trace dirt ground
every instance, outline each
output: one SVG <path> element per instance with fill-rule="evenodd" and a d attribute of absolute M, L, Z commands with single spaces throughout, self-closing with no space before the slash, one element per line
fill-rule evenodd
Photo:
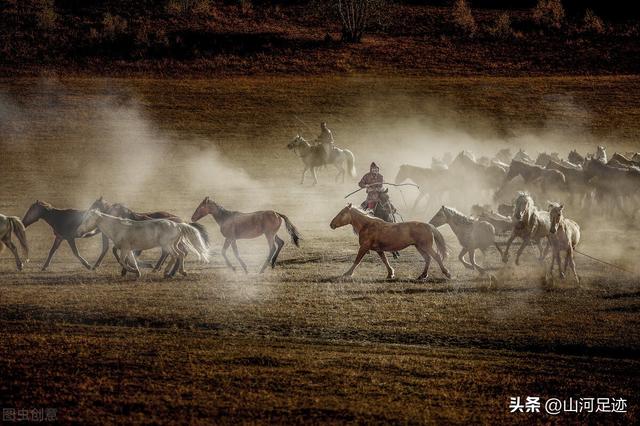
<path fill-rule="evenodd" d="M 320 170 L 320 185 L 299 185 L 301 163 L 284 145 L 299 131 L 311 140 L 320 119 L 328 120 L 338 143 L 354 152 L 359 175 L 375 159 L 390 182 L 401 163 L 430 166 L 432 156 L 464 148 L 488 154 L 500 147 L 557 150 L 564 156 L 573 147 L 585 153 L 601 142 L 612 152 L 635 149 L 640 135 L 637 78 L 624 77 L 596 79 L 442 79 L 388 80 L 374 79 L 98 80 L 3 80 L 0 84 L 0 132 L 4 163 L 0 171 L 0 213 L 21 216 L 36 198 L 60 207 L 86 208 L 100 195 L 140 211 L 167 210 L 188 218 L 207 194 L 230 210 L 274 209 L 288 215 L 304 235 L 299 250 L 288 241 L 274 270 L 256 274 L 268 250 L 263 239 L 239 242 L 240 253 L 251 269 L 248 275 L 227 270 L 220 255 L 221 237 L 212 217 L 202 219 L 212 238 L 212 263 L 187 262 L 188 277 L 167 280 L 144 269 L 142 279 L 122 278 L 110 253 L 99 271 L 86 271 L 63 245 L 47 272 L 39 272 L 54 237 L 43 221 L 27 228 L 32 261 L 19 274 L 7 249 L 0 259 L 0 408 L 55 408 L 58 421 L 91 423 L 212 422 L 319 422 L 470 423 L 591 422 L 628 424 L 637 422 L 640 361 L 638 254 L 639 228 L 605 218 L 601 212 L 575 208 L 567 212 L 583 225 L 581 250 L 632 271 L 627 273 L 580 256 L 575 259 L 582 284 L 550 278 L 532 248 L 526 250 L 521 266 L 503 265 L 494 248 L 479 258 L 490 270 L 484 277 L 463 268 L 456 258 L 460 247 L 447 226 L 442 228 L 452 254 L 446 262 L 454 277 L 447 281 L 433 263 L 428 282 L 413 281 L 423 267 L 417 251 L 408 248 L 393 264 L 398 278 L 388 282 L 378 257 L 368 255 L 352 280 L 339 277 L 355 258 L 357 239 L 347 227 L 332 231 L 327 224 L 345 203 L 344 195 L 355 188 L 355 180 L 333 184 L 333 170 Z M 509 414 L 510 396 L 550 398 L 613 397 L 628 399 L 627 414 Z M 411 213 L 407 207 L 417 195 L 411 187 L 391 194 L 404 217 L 427 221 L 437 206 L 427 205 Z M 100 251 L 99 237 L 78 242 L 81 254 L 93 263 Z M 470 194 L 450 201 L 465 212 L 472 202 L 491 201 L 486 194 Z M 155 260 L 157 252 L 142 255 Z"/>

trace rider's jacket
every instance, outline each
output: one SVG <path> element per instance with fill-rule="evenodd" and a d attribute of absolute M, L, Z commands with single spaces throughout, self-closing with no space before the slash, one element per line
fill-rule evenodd
<path fill-rule="evenodd" d="M 366 191 L 367 193 L 367 199 L 376 199 L 379 192 L 383 190 L 383 186 L 382 184 L 384 181 L 383 175 L 379 173 L 375 173 L 369 172 L 363 176 L 361 180 L 358 185 L 362 188 L 367 187 Z M 366 187 L 370 184 L 371 186 Z"/>
<path fill-rule="evenodd" d="M 334 141 L 331 130 L 326 127 L 325 127 L 321 129 L 321 134 L 317 137 L 317 142 L 323 144 L 328 143 L 333 145 Z"/>

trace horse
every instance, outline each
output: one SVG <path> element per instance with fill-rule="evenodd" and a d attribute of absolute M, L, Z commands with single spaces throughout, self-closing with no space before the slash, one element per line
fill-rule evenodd
<path fill-rule="evenodd" d="M 511 148 L 501 148 L 494 157 L 493 160 L 498 162 L 507 164 L 511 162 L 513 158 L 513 155 L 510 149 Z"/>
<path fill-rule="evenodd" d="M 522 149 L 519 149 L 519 150 L 515 155 L 512 160 L 520 161 L 532 164 L 534 163 L 533 159 Z"/>
<path fill-rule="evenodd" d="M 260 273 L 264 272 L 269 263 L 273 269 L 278 256 L 285 243 L 277 234 L 283 220 L 292 242 L 298 247 L 301 236 L 298 230 L 285 214 L 271 210 L 246 213 L 228 210 L 215 202 L 207 196 L 197 207 L 191 218 L 192 222 L 196 222 L 208 214 L 212 216 L 219 226 L 221 232 L 225 239 L 222 249 L 222 255 L 228 267 L 234 271 L 236 270 L 227 257 L 226 252 L 231 245 L 235 256 L 246 273 L 248 272 L 246 265 L 239 255 L 236 240 L 241 239 L 253 239 L 265 234 L 270 250 L 268 256 L 261 268 Z"/>
<path fill-rule="evenodd" d="M 559 170 L 565 177 L 566 185 L 571 202 L 573 205 L 573 198 L 576 193 L 579 197 L 579 204 L 582 205 L 583 201 L 589 196 L 592 191 L 592 186 L 588 184 L 585 172 L 582 167 L 578 168 L 566 166 L 566 164 L 551 160 L 544 166 L 550 170 Z"/>
<path fill-rule="evenodd" d="M 508 263 L 508 253 L 510 246 L 516 237 L 522 238 L 522 243 L 517 252 L 515 264 L 519 266 L 519 259 L 525 247 L 532 241 L 537 244 L 540 254 L 540 262 L 544 259 L 548 251 L 549 245 L 543 251 L 541 239 L 548 238 L 550 227 L 550 220 L 548 211 L 538 210 L 535 206 L 532 197 L 526 192 L 519 192 L 515 202 L 515 207 L 512 219 L 513 223 L 512 233 L 503 252 L 502 259 L 504 263 Z"/>
<path fill-rule="evenodd" d="M 119 262 L 127 271 L 135 273 L 139 279 L 141 275 L 134 252 L 160 247 L 163 251 L 168 253 L 176 260 L 184 261 L 187 252 L 192 252 L 203 262 L 209 262 L 208 248 L 198 231 L 193 227 L 187 224 L 179 223 L 164 219 L 152 219 L 139 221 L 121 218 L 105 214 L 94 209 L 87 212 L 78 228 L 78 232 L 87 232 L 94 229 L 98 229 L 110 239 L 123 255 L 119 258 Z M 169 273 L 170 265 L 165 269 L 165 277 L 171 276 L 175 271 Z"/>
<path fill-rule="evenodd" d="M 354 232 L 358 235 L 360 247 L 353 265 L 343 276 L 351 277 L 365 255 L 371 250 L 376 251 L 387 269 L 387 279 L 392 279 L 396 276 L 393 269 L 389 264 L 385 252 L 399 251 L 409 246 L 415 246 L 425 261 L 425 268 L 417 279 L 422 280 L 427 278 L 431 257 L 435 259 L 443 273 L 448 278 L 452 277 L 443 262 L 447 255 L 447 247 L 443 236 L 433 225 L 417 222 L 389 223 L 369 215 L 363 211 L 348 204 L 333 219 L 330 223 L 331 230 L 348 225 L 352 225 Z"/>
<path fill-rule="evenodd" d="M 517 176 L 521 176 L 524 180 L 525 184 L 531 184 L 540 180 L 542 192 L 546 194 L 552 189 L 557 189 L 566 190 L 566 179 L 563 173 L 557 170 L 547 169 L 541 166 L 514 159 L 512 162 L 500 188 L 493 197 L 499 197 L 499 194 L 502 193 L 507 184 Z"/>
<path fill-rule="evenodd" d="M 512 220 L 509 216 L 502 215 L 502 214 L 491 211 L 487 211 L 479 215 L 477 219 L 490 223 L 494 227 L 496 235 L 505 234 L 512 230 L 513 225 Z"/>
<path fill-rule="evenodd" d="M 416 209 L 420 201 L 427 195 L 441 197 L 443 193 L 453 190 L 455 186 L 451 171 L 444 169 L 423 168 L 406 164 L 402 164 L 395 178 L 395 184 L 400 184 L 406 180 L 410 180 L 419 186 L 419 193 L 413 205 L 412 210 Z"/>
<path fill-rule="evenodd" d="M 549 239 L 552 249 L 552 260 L 550 270 L 550 275 L 553 275 L 554 264 L 557 262 L 560 275 L 564 280 L 567 267 L 570 263 L 576 282 L 578 285 L 580 281 L 576 271 L 573 255 L 576 247 L 580 240 L 580 228 L 578 224 L 572 220 L 564 217 L 563 212 L 563 205 L 556 203 L 550 203 L 549 207 L 550 221 L 550 230 Z M 561 266 L 560 251 L 566 251 L 564 270 Z"/>
<path fill-rule="evenodd" d="M 577 165 L 581 165 L 585 162 L 585 158 L 581 155 L 574 149 L 569 153 L 567 158 L 570 163 Z"/>
<path fill-rule="evenodd" d="M 178 223 L 186 223 L 183 219 L 176 215 L 163 211 L 159 211 L 142 213 L 134 212 L 122 204 L 117 203 L 113 204 L 108 203 L 102 196 L 91 205 L 89 209 L 96 209 L 103 213 L 113 216 L 127 219 L 136 220 L 165 219 Z M 109 248 L 109 239 L 103 235 L 103 248 L 99 257 L 96 261 L 93 267 L 94 271 L 100 265 Z M 189 223 L 198 230 L 206 245 L 209 246 L 209 237 L 205 227 L 197 223 Z M 158 271 L 168 256 L 168 252 L 163 252 L 153 268 L 153 272 Z M 177 268 L 182 275 L 187 276 L 183 263 L 179 262 L 175 264 L 174 269 Z M 117 247 L 113 247 L 113 254 L 118 261 Z M 124 276 L 127 271 L 124 267 L 121 272 Z M 141 253 L 137 252 L 135 253 L 136 257 Z M 171 274 L 176 274 L 173 270 Z M 143 262 L 138 263 L 143 265 Z"/>
<path fill-rule="evenodd" d="M 608 197 L 614 199 L 613 208 L 618 207 L 623 214 L 627 215 L 624 209 L 623 200 L 632 196 L 637 196 L 638 190 L 640 186 L 640 170 L 609 166 L 599 160 L 591 158 L 585 161 L 584 165 L 585 179 L 595 186 L 597 198 L 601 201 Z"/>
<path fill-rule="evenodd" d="M 75 241 L 76 238 L 86 238 L 91 237 L 100 232 L 96 229 L 86 233 L 78 232 L 78 226 L 82 223 L 86 211 L 74 209 L 57 209 L 50 204 L 44 201 L 37 200 L 29 207 L 22 220 L 25 228 L 42 219 L 52 228 L 55 238 L 46 260 L 40 271 L 45 271 L 49 266 L 53 256 L 63 241 L 67 241 L 74 255 L 82 264 L 86 269 L 91 269 L 91 265 L 79 254 Z"/>
<path fill-rule="evenodd" d="M 543 167 L 546 167 L 547 163 L 551 161 L 558 162 L 562 161 L 559 157 L 558 153 L 554 153 L 548 154 L 545 152 L 539 154 L 535 162 L 535 164 Z"/>
<path fill-rule="evenodd" d="M 607 165 L 618 167 L 633 168 L 637 168 L 640 164 L 637 162 L 627 158 L 623 155 L 616 152 L 612 156 L 607 163 Z"/>
<path fill-rule="evenodd" d="M 13 216 L 7 216 L 0 214 L 0 253 L 6 245 L 14 256 L 17 270 L 22 272 L 25 262 L 29 262 L 29 250 L 27 242 L 25 227 L 19 217 Z M 15 235 L 23 250 L 25 258 L 24 262 L 20 258 L 17 248 L 11 239 L 12 234 Z"/>
<path fill-rule="evenodd" d="M 472 154 L 462 150 L 452 163 L 449 168 L 466 183 L 466 186 L 475 187 L 480 191 L 489 190 L 494 190 L 500 186 L 507 174 L 506 170 L 495 163 L 488 165 L 484 165 L 476 162 Z"/>
<path fill-rule="evenodd" d="M 347 149 L 342 149 L 334 146 L 328 159 L 326 157 L 326 152 L 323 146 L 319 145 L 313 146 L 301 136 L 298 134 L 287 146 L 287 148 L 294 151 L 300 158 L 304 165 L 301 181 L 300 183 L 304 185 L 305 173 L 310 169 L 314 179 L 314 185 L 318 183 L 316 168 L 326 165 L 332 165 L 336 168 L 338 172 L 335 178 L 336 183 L 341 176 L 344 184 L 346 172 L 342 164 L 347 163 L 347 171 L 352 178 L 356 176 L 355 162 L 355 158 L 352 152 Z"/>
<path fill-rule="evenodd" d="M 448 224 L 456 236 L 462 248 L 458 256 L 461 263 L 468 269 L 477 269 L 482 275 L 486 271 L 475 263 L 475 250 L 479 249 L 484 253 L 489 246 L 494 245 L 502 256 L 502 252 L 495 240 L 495 227 L 488 222 L 481 220 L 474 220 L 451 207 L 443 206 L 428 223 L 436 227 Z M 467 263 L 464 259 L 467 252 L 471 263 Z"/>

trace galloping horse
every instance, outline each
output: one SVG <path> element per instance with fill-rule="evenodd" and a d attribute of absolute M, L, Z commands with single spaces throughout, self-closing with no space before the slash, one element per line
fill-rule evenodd
<path fill-rule="evenodd" d="M 568 264 L 570 264 L 576 281 L 579 284 L 579 279 L 575 267 L 575 262 L 573 256 L 574 250 L 580 240 L 580 227 L 576 222 L 563 216 L 563 205 L 556 203 L 550 203 L 549 209 L 551 225 L 550 229 L 549 240 L 553 250 L 550 274 L 553 275 L 554 264 L 557 262 L 561 279 L 564 278 Z M 561 266 L 560 251 L 566 251 L 564 270 Z"/>
<path fill-rule="evenodd" d="M 574 149 L 568 155 L 568 161 L 576 165 L 582 165 L 586 159 L 581 155 Z"/>
<path fill-rule="evenodd" d="M 45 220 L 53 230 L 55 237 L 54 241 L 47 258 L 41 270 L 45 271 L 49 265 L 54 254 L 58 249 L 63 240 L 68 243 L 73 253 L 87 269 L 91 269 L 91 266 L 79 253 L 75 243 L 75 238 L 84 238 L 93 236 L 100 232 L 96 229 L 87 233 L 78 232 L 78 226 L 82 223 L 86 211 L 71 209 L 58 209 L 46 202 L 38 200 L 32 204 L 25 214 L 22 221 L 26 228 L 40 219 Z"/>
<path fill-rule="evenodd" d="M 431 201 L 431 197 L 442 197 L 443 194 L 454 189 L 459 184 L 453 179 L 452 172 L 446 169 L 423 168 L 406 164 L 401 165 L 395 180 L 395 184 L 400 184 L 406 180 L 410 180 L 419 186 L 419 194 L 414 203 L 412 210 L 416 209 L 419 203 L 424 197 L 429 196 Z"/>
<path fill-rule="evenodd" d="M 508 263 L 508 253 L 510 246 L 515 238 L 519 236 L 523 240 L 521 245 L 517 252 L 515 264 L 519 266 L 519 259 L 524 249 L 531 241 L 536 242 L 540 253 L 540 262 L 544 259 L 549 247 L 549 243 L 543 251 L 541 239 L 548 238 L 550 227 L 550 220 L 548 212 L 539 210 L 535 207 L 533 200 L 527 192 L 519 192 L 515 202 L 515 207 L 513 215 L 513 227 L 512 234 L 508 240 L 502 259 L 504 263 Z"/>
<path fill-rule="evenodd" d="M 455 209 L 447 206 L 442 206 L 429 222 L 433 226 L 438 227 L 448 223 L 462 247 L 458 257 L 462 264 L 469 269 L 476 269 L 482 274 L 486 271 L 475 263 L 475 250 L 479 249 L 484 253 L 489 246 L 494 245 L 502 256 L 502 252 L 495 240 L 495 229 L 493 225 L 488 222 L 481 220 L 474 220 L 466 216 Z M 467 263 L 464 259 L 464 255 L 468 252 L 470 263 Z"/>
<path fill-rule="evenodd" d="M 551 169 L 547 169 L 541 166 L 514 159 L 511 163 L 508 171 L 503 181 L 502 185 L 495 194 L 494 199 L 501 193 L 508 183 L 518 175 L 524 179 L 525 184 L 530 184 L 540 180 L 542 192 L 546 195 L 551 189 L 555 190 L 560 189 L 564 191 L 566 188 L 566 180 L 564 174 L 557 170 Z"/>
<path fill-rule="evenodd" d="M 12 233 L 16 236 L 25 254 L 25 262 L 28 262 L 29 252 L 26 236 L 26 232 L 25 227 L 18 217 L 14 216 L 7 216 L 0 214 L 0 252 L 2 251 L 5 245 L 6 245 L 13 254 L 15 258 L 17 270 L 22 271 L 24 264 L 20 257 L 17 249 L 15 245 L 11 240 Z"/>
<path fill-rule="evenodd" d="M 354 155 L 350 150 L 333 147 L 330 156 L 326 160 L 326 154 L 323 146 L 313 146 L 300 135 L 297 135 L 287 146 L 287 148 L 296 152 L 301 159 L 304 165 L 301 181 L 303 185 L 307 170 L 311 170 L 314 180 L 314 184 L 318 184 L 316 168 L 326 165 L 332 165 L 337 169 L 338 173 L 335 178 L 336 183 L 341 176 L 344 184 L 346 172 L 342 164 L 347 163 L 347 171 L 351 177 L 356 177 L 355 160 Z"/>
<path fill-rule="evenodd" d="M 446 278 L 452 278 L 443 261 L 447 255 L 446 243 L 442 235 L 433 225 L 417 222 L 389 223 L 371 216 L 349 204 L 334 217 L 330 224 L 332 229 L 348 225 L 352 225 L 354 231 L 359 237 L 360 248 L 353 265 L 344 275 L 350 277 L 362 260 L 365 254 L 372 250 L 376 251 L 387 269 L 387 279 L 395 278 L 395 272 L 389 264 L 385 252 L 399 251 L 411 245 L 415 246 L 425 261 L 425 267 L 417 280 L 427 279 L 431 256 L 435 259 Z M 436 245 L 437 251 L 432 247 Z"/>
<path fill-rule="evenodd" d="M 131 210 L 122 204 L 117 203 L 113 204 L 108 203 L 102 196 L 91 205 L 89 209 L 96 209 L 103 213 L 113 216 L 137 221 L 155 219 L 166 219 L 178 223 L 186 223 L 183 219 L 173 214 L 162 211 L 139 213 Z M 99 257 L 96 261 L 93 267 L 94 271 L 100 265 L 109 248 L 109 239 L 103 234 L 103 248 Z M 198 230 L 206 245 L 209 245 L 209 237 L 205 227 L 196 223 L 189 223 Z M 153 269 L 154 273 L 159 270 L 169 254 L 163 251 L 161 255 Z M 175 269 L 179 269 L 180 273 L 186 276 L 183 263 L 178 261 L 173 268 L 171 275 L 175 274 Z M 113 251 L 114 256 L 119 263 L 119 257 L 115 245 Z M 127 270 L 123 267 L 122 275 L 126 274 Z M 137 252 L 135 253 L 136 257 L 141 253 Z"/>
<path fill-rule="evenodd" d="M 208 214 L 212 215 L 225 239 L 222 249 L 222 255 L 228 267 L 235 271 L 234 267 L 226 256 L 227 249 L 231 246 L 235 256 L 246 273 L 248 273 L 246 265 L 240 257 L 238 251 L 236 240 L 241 239 L 253 239 L 265 234 L 270 250 L 269 254 L 259 272 L 263 272 L 269 263 L 273 269 L 278 256 L 285 242 L 277 234 L 283 220 L 293 243 L 299 247 L 299 241 L 301 237 L 298 230 L 285 215 L 272 210 L 245 213 L 227 210 L 213 201 L 207 196 L 196 209 L 192 216 L 191 221 L 196 222 Z"/>
<path fill-rule="evenodd" d="M 183 261 L 188 251 L 194 253 L 201 261 L 208 262 L 208 248 L 202 239 L 199 232 L 191 226 L 183 223 L 178 223 L 163 219 L 154 219 L 138 221 L 111 216 L 94 209 L 87 212 L 84 216 L 83 222 L 78 226 L 78 232 L 87 232 L 94 229 L 98 229 L 112 240 L 115 247 L 121 251 L 122 255 L 119 259 L 119 263 L 128 271 L 136 274 L 139 279 L 141 275 L 134 252 L 160 247 L 174 258 L 175 262 Z M 165 271 L 165 277 L 172 276 L 175 270 L 169 274 L 170 264 Z"/>

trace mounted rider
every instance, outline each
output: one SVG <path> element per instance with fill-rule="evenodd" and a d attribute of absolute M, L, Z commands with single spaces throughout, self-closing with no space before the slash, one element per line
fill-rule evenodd
<path fill-rule="evenodd" d="M 330 158 L 331 153 L 334 147 L 334 139 L 331 130 L 327 126 L 327 122 L 321 122 L 320 126 L 321 130 L 320 135 L 316 138 L 316 143 L 322 146 L 324 151 L 324 157 L 325 163 L 328 163 Z"/>
<path fill-rule="evenodd" d="M 379 172 L 379 168 L 373 161 L 370 166 L 370 171 L 364 175 L 358 184 L 360 188 L 366 188 L 367 198 L 361 205 L 363 209 L 370 210 L 375 209 L 376 203 L 380 201 L 380 194 L 383 190 L 384 177 Z"/>

